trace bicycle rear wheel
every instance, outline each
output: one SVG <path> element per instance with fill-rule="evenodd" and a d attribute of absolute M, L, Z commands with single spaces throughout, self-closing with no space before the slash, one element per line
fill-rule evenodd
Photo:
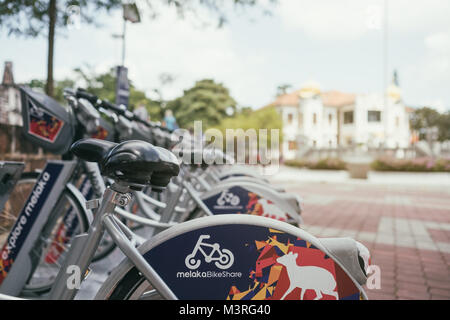
<path fill-rule="evenodd" d="M 49 291 L 63 262 L 70 247 L 71 240 L 74 236 L 87 230 L 88 226 L 88 220 L 81 205 L 77 199 L 67 187 L 62 193 L 49 216 L 46 223 L 43 228 L 30 253 L 32 264 L 32 269 L 22 293 L 25 294 L 41 294 Z M 22 174 L 20 179 L 16 185 L 0 215 L 0 236 L 3 243 L 6 239 L 10 230 L 22 209 L 23 205 L 27 200 L 39 176 L 39 172 L 27 172 Z"/>
<path fill-rule="evenodd" d="M 114 271 L 100 289 L 95 298 L 95 299 L 106 300 L 160 300 L 164 299 L 152 286 L 147 280 L 129 261 L 125 260 Z"/>

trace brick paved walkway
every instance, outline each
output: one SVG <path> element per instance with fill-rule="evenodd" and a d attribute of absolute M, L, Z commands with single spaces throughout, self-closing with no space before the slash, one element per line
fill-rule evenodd
<path fill-rule="evenodd" d="M 319 237 L 350 236 L 367 246 L 371 252 L 372 263 L 379 266 L 381 270 L 381 289 L 366 290 L 370 299 L 450 299 L 450 191 L 445 188 L 404 186 L 383 186 L 364 183 L 340 183 L 299 182 L 284 185 L 288 191 L 297 193 L 304 198 L 304 215 L 305 229 Z"/>

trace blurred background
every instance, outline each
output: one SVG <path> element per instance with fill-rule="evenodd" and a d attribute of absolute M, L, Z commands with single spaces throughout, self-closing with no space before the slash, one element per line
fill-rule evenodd
<path fill-rule="evenodd" d="M 374 254 L 374 261 L 382 267 L 382 288 L 368 293 L 373 298 L 408 299 L 450 298 L 450 292 L 450 187 L 450 4 L 448 0 L 307 0 L 208 0 L 152 0 L 130 1 L 111 0 L 75 1 L 63 0 L 15 1 L 1 0 L 0 5 L 0 60 L 3 64 L 0 89 L 0 158 L 7 160 L 26 160 L 31 169 L 40 167 L 51 155 L 20 139 L 22 120 L 17 84 L 26 84 L 64 103 L 62 92 L 64 87 L 83 87 L 102 98 L 118 103 L 164 125 L 192 129 L 194 120 L 201 120 L 204 128 L 280 129 L 281 139 L 278 150 L 272 150 L 282 165 L 271 179 L 304 197 L 307 226 L 314 234 L 324 236 L 353 236 L 368 246 Z"/>
<path fill-rule="evenodd" d="M 46 1 L 2 1 L 0 7 L 0 61 L 4 62 L 0 100 L 2 125 L 20 125 L 20 103 L 9 88 L 18 82 L 43 90 L 63 103 L 63 87 L 81 86 L 110 101 L 122 100 L 131 109 L 144 108 L 152 121 L 163 121 L 166 109 L 171 109 L 179 127 L 192 128 L 194 120 L 202 120 L 204 127 L 261 128 L 282 128 L 282 141 L 279 152 L 280 159 L 296 166 L 313 166 L 321 159 L 340 159 L 347 163 L 371 163 L 378 160 L 372 167 L 382 169 L 410 167 L 416 170 L 448 170 L 450 115 L 450 42 L 449 3 L 444 0 L 421 1 L 353 0 L 291 1 L 287 0 L 233 1 L 212 0 L 204 2 L 195 0 L 179 1 L 164 0 L 144 1 L 63 1 L 50 0 Z M 118 73 L 125 75 L 125 97 L 119 95 Z M 16 150 L 1 150 L 7 154 Z M 401 163 L 392 159 L 404 159 Z"/>

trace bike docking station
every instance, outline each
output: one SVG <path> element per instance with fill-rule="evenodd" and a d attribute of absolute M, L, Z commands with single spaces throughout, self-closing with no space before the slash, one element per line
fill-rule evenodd
<path fill-rule="evenodd" d="M 32 256 L 32 251 L 45 241 L 52 242 L 48 226 L 57 226 L 55 213 L 60 212 L 63 226 L 71 210 L 64 210 L 61 199 L 66 188 L 72 189 L 78 203 L 86 206 L 86 227 L 73 237 L 66 255 L 49 290 L 48 299 L 57 300 L 75 299 L 80 285 L 71 286 L 72 275 L 69 271 L 74 266 L 78 271 L 78 284 L 84 281 L 105 233 L 125 256 L 121 263 L 113 269 L 95 296 L 96 299 L 158 299 L 199 301 L 212 300 L 220 301 L 323 300 L 359 300 L 368 299 L 362 287 L 366 283 L 369 260 L 368 250 L 358 242 L 349 238 L 317 238 L 301 229 L 301 202 L 298 196 L 273 188 L 261 177 L 249 175 L 240 167 L 226 172 L 217 172 L 211 176 L 198 174 L 200 170 L 184 170 L 180 176 L 180 163 L 172 152 L 144 141 L 130 140 L 118 143 L 89 138 L 76 141 L 70 148 L 78 161 L 49 161 L 41 173 L 7 238 L 0 257 L 0 295 L 21 296 L 26 290 L 27 282 L 38 267 L 40 257 Z M 56 130 L 50 140 L 58 144 L 52 146 L 58 151 L 67 151 L 74 138 L 70 116 L 61 111 L 56 121 L 48 108 L 57 106 L 37 94 L 22 90 L 28 132 L 38 142 L 48 140 L 35 125 L 43 122 Z M 132 203 L 131 194 L 135 193 L 136 204 L 146 200 L 143 191 L 146 187 L 162 195 L 162 201 L 148 201 L 159 206 L 158 214 L 149 210 L 147 219 L 125 211 Z M 154 228 L 143 237 L 134 233 L 127 220 Z M 76 180 L 79 164 L 85 164 L 86 175 L 79 189 L 72 183 Z M 236 314 L 244 310 L 225 308 L 223 313 Z M 103 178 L 110 179 L 106 187 Z M 91 182 L 98 179 L 101 184 Z M 92 217 L 91 209 L 97 213 Z"/>
<path fill-rule="evenodd" d="M 153 285 L 159 294 L 165 299 L 196 300 L 301 300 L 305 299 L 344 300 L 368 299 L 362 287 L 368 278 L 358 262 L 358 243 L 350 238 L 319 240 L 303 230 L 289 224 L 268 218 L 248 215 L 218 215 L 195 219 L 172 227 L 158 234 L 138 248 L 140 252 L 151 267 L 159 281 Z M 126 272 L 130 278 L 139 273 L 129 261 L 124 261 L 118 268 L 117 274 L 111 274 L 113 279 L 120 272 Z M 117 292 L 127 291 L 125 283 L 109 283 L 117 286 Z M 96 297 L 101 299 L 103 292 L 110 292 L 111 288 L 104 286 Z"/>
<path fill-rule="evenodd" d="M 16 220 L 4 244 L 0 253 L 0 294 L 15 296 L 19 296 L 30 275 L 36 266 L 36 258 L 31 255 L 31 251 L 52 211 L 51 209 L 58 205 L 58 200 L 61 194 L 73 173 L 76 163 L 73 161 L 67 161 L 51 160 L 46 164 L 23 207 Z"/>
<path fill-rule="evenodd" d="M 236 182 L 227 182 L 226 181 L 214 186 L 201 195 L 201 201 L 207 206 L 211 213 L 215 215 L 224 214 L 247 214 L 268 217 L 277 220 L 283 221 L 297 225 L 302 225 L 301 210 L 299 202 L 296 197 L 286 194 L 282 194 L 264 186 L 253 182 L 244 181 Z"/>

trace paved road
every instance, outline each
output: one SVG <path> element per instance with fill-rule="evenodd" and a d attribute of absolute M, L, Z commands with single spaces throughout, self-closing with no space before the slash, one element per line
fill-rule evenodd
<path fill-rule="evenodd" d="M 284 187 L 290 192 L 298 193 L 304 200 L 304 214 L 305 228 L 314 235 L 320 237 L 350 236 L 358 240 L 368 247 L 372 255 L 372 263 L 379 266 L 381 271 L 381 289 L 366 290 L 370 299 L 450 299 L 450 188 L 439 186 L 439 181 L 434 182 L 429 180 L 424 183 L 410 183 L 411 177 L 403 177 L 405 183 L 388 184 L 374 183 L 369 181 L 353 180 L 338 172 L 327 174 L 326 172 L 301 174 L 296 170 L 283 168 L 280 174 L 269 178 L 273 183 Z M 121 260 L 121 253 L 117 251 L 106 260 L 93 265 L 93 274 L 83 285 L 77 298 L 88 299 L 92 298 L 102 282 L 106 278 L 107 272 Z"/>
<path fill-rule="evenodd" d="M 351 236 L 367 246 L 371 252 L 373 264 L 378 265 L 381 271 L 381 290 L 368 290 L 369 299 L 450 299 L 450 189 L 430 186 L 398 185 L 394 186 L 364 183 L 363 181 L 353 181 L 349 182 L 309 182 L 283 183 L 288 191 L 297 193 L 303 197 L 305 229 L 319 237 Z"/>

